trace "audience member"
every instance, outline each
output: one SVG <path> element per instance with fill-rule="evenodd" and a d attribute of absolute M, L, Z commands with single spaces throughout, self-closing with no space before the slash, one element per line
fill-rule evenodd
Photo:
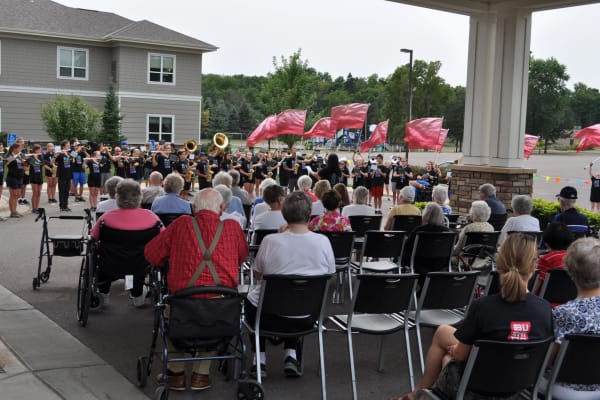
<path fill-rule="evenodd" d="M 307 175 L 303 175 L 298 179 L 297 184 L 300 191 L 303 192 L 310 198 L 311 202 L 315 202 L 319 200 L 318 199 L 315 194 L 311 191 L 313 180 Z"/>
<path fill-rule="evenodd" d="M 359 186 L 353 190 L 353 203 L 344 207 L 342 210 L 342 215 L 347 218 L 358 215 L 361 216 L 375 216 L 375 210 L 372 206 L 368 206 L 367 204 L 369 196 L 369 189 L 363 186 Z"/>
<path fill-rule="evenodd" d="M 252 205 L 252 201 L 250 199 L 248 192 L 243 189 L 239 186 L 240 178 L 240 172 L 234 169 L 229 169 L 228 173 L 232 178 L 232 183 L 231 187 L 232 195 L 239 198 L 242 202 L 243 205 Z"/>
<path fill-rule="evenodd" d="M 113 176 L 106 181 L 104 185 L 105 189 L 109 196 L 109 199 L 101 201 L 97 205 L 96 209 L 96 213 L 104 213 L 112 210 L 117 208 L 117 204 L 115 199 L 117 186 L 124 178 L 117 176 Z M 144 191 L 142 188 L 142 194 Z"/>
<path fill-rule="evenodd" d="M 162 187 L 163 180 L 163 176 L 161 172 L 157 171 L 153 171 L 150 175 L 148 179 L 148 186 L 142 190 L 142 199 L 141 203 L 143 208 L 147 208 L 150 209 L 153 202 L 156 197 L 164 195 L 164 191 Z"/>
<path fill-rule="evenodd" d="M 261 229 L 278 229 L 286 223 L 281 211 L 284 198 L 284 191 L 282 187 L 277 185 L 272 185 L 263 190 L 263 201 L 270 207 L 268 211 L 263 212 L 255 217 L 253 228 L 254 230 Z"/>
<path fill-rule="evenodd" d="M 560 208 L 561 212 L 557 214 L 553 217 L 552 222 L 560 222 L 566 225 L 577 225 L 588 226 L 588 220 L 586 216 L 581 213 L 574 207 L 577 199 L 577 191 L 574 187 L 568 186 L 564 186 L 561 190 L 557 197 L 560 204 Z"/>
<path fill-rule="evenodd" d="M 388 215 L 386 222 L 384 226 L 384 230 L 391 230 L 393 224 L 393 220 L 395 216 L 402 215 L 421 215 L 421 211 L 415 206 L 413 204 L 415 197 L 415 193 L 411 186 L 405 186 L 399 191 L 398 196 L 398 205 L 392 208 L 392 209 Z"/>
<path fill-rule="evenodd" d="M 500 246 L 506 238 L 509 232 L 540 232 L 540 227 L 539 220 L 536 218 L 530 215 L 533 209 L 533 203 L 531 197 L 524 195 L 517 195 L 512 200 L 511 204 L 513 212 L 513 216 L 507 220 L 501 231 L 498 243 Z"/>
<path fill-rule="evenodd" d="M 351 203 L 346 185 L 341 183 L 337 183 L 339 184 L 334 185 L 333 188 L 339 195 L 341 200 L 340 203 L 340 209 L 343 210 L 343 208 L 351 204 Z"/>
<path fill-rule="evenodd" d="M 567 226 L 561 223 L 549 223 L 544 231 L 542 238 L 545 245 L 549 251 L 538 258 L 537 263 L 537 268 L 540 272 L 538 280 L 538 285 L 535 289 L 536 294 L 541 287 L 541 285 L 545 279 L 546 273 L 551 269 L 564 268 L 564 257 L 566 256 L 568 247 L 574 240 L 574 236 Z M 554 306 L 559 304 L 553 304 Z"/>
<path fill-rule="evenodd" d="M 338 210 L 341 202 L 339 194 L 335 190 L 331 190 L 324 193 L 321 200 L 326 210 L 323 215 L 314 217 L 309 224 L 309 228 L 314 231 L 350 231 L 351 227 L 349 219 L 340 214 Z"/>
<path fill-rule="evenodd" d="M 485 183 L 479 187 L 480 199 L 486 202 L 490 208 L 492 215 L 504 215 L 507 213 L 504 204 L 500 200 L 496 198 L 496 190 L 495 186 L 489 183 Z"/>
<path fill-rule="evenodd" d="M 464 227 L 460 231 L 457 243 L 454 248 L 453 254 L 457 256 L 461 253 L 462 249 L 465 245 L 466 237 L 466 233 L 473 232 L 494 232 L 494 227 L 487 222 L 491 213 L 491 209 L 485 201 L 480 200 L 472 202 L 468 217 L 471 222 Z"/>
<path fill-rule="evenodd" d="M 190 202 L 181 198 L 178 194 L 183 190 L 184 184 L 184 180 L 178 173 L 172 173 L 167 175 L 163 183 L 163 187 L 165 194 L 157 197 L 153 200 L 151 208 L 152 211 L 157 214 L 192 214 L 191 206 Z"/>
<path fill-rule="evenodd" d="M 321 198 L 327 191 L 331 190 L 331 186 L 328 180 L 319 180 L 315 185 L 314 192 L 318 200 L 312 203 L 312 210 L 311 215 L 315 216 L 316 215 L 323 215 L 326 210 L 322 202 Z"/>
<path fill-rule="evenodd" d="M 452 207 L 447 204 L 448 196 L 448 186 L 443 184 L 439 184 L 434 187 L 432 191 L 432 201 L 439 205 L 442 209 L 444 215 L 448 215 L 452 214 Z"/>
<path fill-rule="evenodd" d="M 221 194 L 223 200 L 222 203 L 225 210 L 227 210 L 233 196 L 231 189 L 224 185 L 218 185 L 213 188 Z M 233 213 L 229 213 L 225 211 L 220 215 L 220 220 L 222 221 L 230 219 L 238 222 L 243 230 L 246 228 L 247 220 L 244 216 L 235 211 Z"/>

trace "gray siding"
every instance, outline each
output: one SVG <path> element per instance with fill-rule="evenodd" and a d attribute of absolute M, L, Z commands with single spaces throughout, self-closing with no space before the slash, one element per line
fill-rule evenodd
<path fill-rule="evenodd" d="M 105 92 L 108 87 L 111 71 L 112 49 L 108 48 L 79 44 L 26 40 L 7 38 L 0 35 L 2 58 L 2 68 L 0 78 L 0 85 L 48 88 L 57 88 L 69 90 L 84 90 Z M 88 49 L 89 62 L 88 71 L 88 80 L 57 79 L 57 50 L 58 46 L 83 48 Z"/>
<path fill-rule="evenodd" d="M 49 140 L 49 136 L 44 129 L 41 117 L 41 109 L 44 104 L 55 100 L 55 96 L 44 94 L 10 93 L 0 91 L 0 95 L 1 123 L 0 130 L 8 132 L 14 132 L 22 136 L 27 140 L 45 142 Z M 103 109 L 104 98 L 98 97 L 83 97 L 86 102 L 99 110 Z"/>
<path fill-rule="evenodd" d="M 148 114 L 159 115 L 174 115 L 174 143 L 181 144 L 189 139 L 198 139 L 200 114 L 199 113 L 200 102 L 154 100 L 121 97 L 121 112 L 124 117 L 122 123 L 122 134 L 127 138 L 129 143 L 138 144 L 146 142 L 147 138 L 147 118 Z"/>
<path fill-rule="evenodd" d="M 116 54 L 113 58 L 118 61 L 117 69 L 118 87 L 120 91 L 152 93 L 176 95 L 197 96 L 201 96 L 202 56 L 197 54 L 189 54 L 167 51 L 159 51 L 128 47 L 119 47 L 114 49 Z M 148 53 L 153 53 L 175 55 L 176 59 L 175 70 L 175 85 L 161 84 L 148 84 Z"/>

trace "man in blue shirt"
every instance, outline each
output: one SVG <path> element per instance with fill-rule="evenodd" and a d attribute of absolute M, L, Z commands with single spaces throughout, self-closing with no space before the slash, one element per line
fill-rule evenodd
<path fill-rule="evenodd" d="M 589 224 L 586 216 L 578 212 L 575 206 L 577 198 L 577 190 L 573 187 L 565 185 L 557 196 L 560 206 L 561 212 L 557 214 L 553 217 L 552 222 L 559 222 L 568 225 L 577 225 L 586 226 Z"/>
<path fill-rule="evenodd" d="M 174 173 L 169 175 L 164 179 L 163 188 L 166 194 L 155 198 L 150 209 L 157 214 L 192 214 L 191 206 L 189 202 L 179 197 L 179 193 L 182 191 L 184 184 L 184 179 L 179 175 Z"/>

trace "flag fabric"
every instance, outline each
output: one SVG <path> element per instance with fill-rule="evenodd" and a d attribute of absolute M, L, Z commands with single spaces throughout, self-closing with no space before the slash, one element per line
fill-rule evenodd
<path fill-rule="evenodd" d="M 443 118 L 431 117 L 429 118 L 423 118 L 410 121 L 406 124 L 406 133 L 404 141 L 407 142 L 410 149 L 429 149 L 437 151 L 440 146 L 440 142 Z"/>
<path fill-rule="evenodd" d="M 331 129 L 334 131 L 344 128 L 356 128 L 354 129 L 362 128 L 364 125 L 368 110 L 369 105 L 362 103 L 352 103 L 350 104 L 342 105 L 331 108 Z"/>
<path fill-rule="evenodd" d="M 331 129 L 331 117 L 325 117 L 320 119 L 312 126 L 310 130 L 304 133 L 303 138 L 308 138 L 321 137 L 329 139 L 335 139 L 335 130 Z"/>
<path fill-rule="evenodd" d="M 252 146 L 273 136 L 269 136 L 275 132 L 276 126 L 276 115 L 271 115 L 264 119 L 258 126 L 250 135 L 247 140 L 247 146 Z"/>
<path fill-rule="evenodd" d="M 441 153 L 448 135 L 448 129 L 441 129 L 440 132 L 438 140 L 438 146 L 436 147 L 436 151 L 439 153 Z"/>
<path fill-rule="evenodd" d="M 525 134 L 524 143 L 524 157 L 525 159 L 529 159 L 536 146 L 539 139 L 539 136 L 529 135 L 530 134 Z"/>
<path fill-rule="evenodd" d="M 363 142 L 361 145 L 361 152 L 365 152 L 370 149 L 380 144 L 385 143 L 387 137 L 388 123 L 389 120 L 385 120 L 387 121 L 380 122 L 376 127 L 367 141 Z"/>
<path fill-rule="evenodd" d="M 574 137 L 580 139 L 579 143 L 577 147 L 577 153 L 587 148 L 592 147 L 600 146 L 600 124 L 596 124 L 585 128 L 577 132 Z"/>

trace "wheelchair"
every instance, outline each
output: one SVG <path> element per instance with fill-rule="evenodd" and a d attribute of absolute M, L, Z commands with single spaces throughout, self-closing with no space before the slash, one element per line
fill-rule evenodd
<path fill-rule="evenodd" d="M 86 326 L 90 310 L 100 309 L 104 303 L 99 291 L 99 287 L 119 279 L 123 279 L 130 275 L 135 279 L 145 280 L 150 267 L 144 256 L 144 248 L 147 243 L 160 232 L 160 222 L 150 228 L 142 230 L 121 230 L 108 227 L 101 221 L 99 238 L 96 242 L 90 241 L 88 255 L 82 263 L 79 278 L 77 298 L 77 320 L 81 326 Z M 154 283 L 151 279 L 143 284 L 154 288 Z"/>
<path fill-rule="evenodd" d="M 53 257 L 57 256 L 64 257 L 83 257 L 82 262 L 82 266 L 88 262 L 89 252 L 89 233 L 92 227 L 92 216 L 89 209 L 84 209 L 85 215 L 66 215 L 52 216 L 48 217 L 44 208 L 40 208 L 37 216 L 35 222 L 42 220 L 42 234 L 39 251 L 37 273 L 32 282 L 33 291 L 39 289 L 42 283 L 48 282 L 52 269 Z M 76 220 L 83 221 L 83 226 L 81 234 L 59 234 L 53 235 L 49 233 L 50 219 L 71 220 Z M 46 259 L 46 267 L 42 272 L 42 266 Z"/>
<path fill-rule="evenodd" d="M 167 400 L 169 396 L 169 389 L 167 381 L 167 370 L 168 362 L 190 362 L 204 360 L 212 360 L 219 361 L 219 370 L 225 374 L 227 380 L 238 379 L 237 400 L 260 400 L 265 398 L 262 386 L 257 382 L 248 378 L 247 348 L 242 338 L 243 298 L 235 289 L 218 286 L 197 286 L 186 288 L 169 295 L 161 269 L 154 269 L 151 274 L 156 284 L 155 309 L 152 339 L 148 355 L 137 358 L 137 378 L 139 387 L 146 387 L 156 355 L 162 356 L 162 379 L 155 391 L 155 400 Z M 189 357 L 174 357 L 167 346 L 167 337 L 179 353 L 193 354 Z M 216 355 L 206 356 L 196 356 L 197 351 L 215 351 Z M 158 353 L 155 348 L 159 342 L 161 346 Z M 164 314 L 168 306 L 168 317 Z"/>

